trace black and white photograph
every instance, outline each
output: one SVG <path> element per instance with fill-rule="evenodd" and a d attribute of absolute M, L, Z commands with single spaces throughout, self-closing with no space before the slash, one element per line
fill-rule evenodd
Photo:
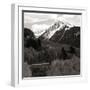
<path fill-rule="evenodd" d="M 22 56 L 23 58 L 22 72 L 22 76 L 23 78 L 32 77 L 42 77 L 57 76 L 61 76 L 76 75 L 80 75 L 80 44 L 81 18 L 81 14 L 79 13 L 73 13 L 51 12 L 33 11 L 24 11 L 23 9 L 22 26 L 22 32 L 23 44 L 22 42 L 23 48 Z"/>

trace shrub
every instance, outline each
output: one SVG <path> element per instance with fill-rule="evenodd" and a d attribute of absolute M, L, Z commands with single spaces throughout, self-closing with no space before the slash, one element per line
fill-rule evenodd
<path fill-rule="evenodd" d="M 47 75 L 50 76 L 55 75 L 53 76 L 64 75 L 73 75 L 80 74 L 80 59 L 76 56 L 74 55 L 71 59 L 61 60 L 57 59 L 53 61 L 52 62 L 50 66 L 50 68 L 47 72 Z"/>

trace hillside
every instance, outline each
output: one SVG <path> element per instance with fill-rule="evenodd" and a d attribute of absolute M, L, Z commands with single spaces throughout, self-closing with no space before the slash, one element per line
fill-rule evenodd
<path fill-rule="evenodd" d="M 52 41 L 64 44 L 67 44 L 75 47 L 80 48 L 80 27 L 74 27 L 70 28 L 70 29 L 65 31 L 64 29 L 60 31 L 58 31 L 49 39 Z"/>

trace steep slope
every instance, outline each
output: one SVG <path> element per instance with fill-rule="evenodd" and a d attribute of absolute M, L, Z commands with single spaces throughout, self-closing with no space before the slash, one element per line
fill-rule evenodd
<path fill-rule="evenodd" d="M 64 44 L 68 44 L 79 48 L 80 46 L 80 27 L 73 27 L 65 31 L 65 29 L 64 29 L 61 31 L 56 32 L 50 39 L 52 41 Z M 62 34 L 62 35 L 61 36 L 61 34 Z"/>
<path fill-rule="evenodd" d="M 63 38 L 60 40 L 58 40 L 60 44 L 61 43 L 67 44 L 80 48 L 80 27 L 72 27 L 71 29 L 66 31 Z"/>
<path fill-rule="evenodd" d="M 47 29 L 39 38 L 42 39 L 50 39 L 55 33 L 64 29 L 65 31 L 72 27 L 72 25 L 68 23 L 67 24 L 61 21 L 58 21 L 56 22 Z"/>

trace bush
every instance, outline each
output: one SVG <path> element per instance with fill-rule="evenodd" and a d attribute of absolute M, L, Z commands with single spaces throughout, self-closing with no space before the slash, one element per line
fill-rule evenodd
<path fill-rule="evenodd" d="M 50 68 L 47 72 L 48 77 L 49 76 L 53 76 L 64 75 L 75 75 L 80 74 L 80 59 L 76 56 L 74 55 L 71 59 L 63 60 L 55 59 L 57 60 L 52 61 Z"/>

